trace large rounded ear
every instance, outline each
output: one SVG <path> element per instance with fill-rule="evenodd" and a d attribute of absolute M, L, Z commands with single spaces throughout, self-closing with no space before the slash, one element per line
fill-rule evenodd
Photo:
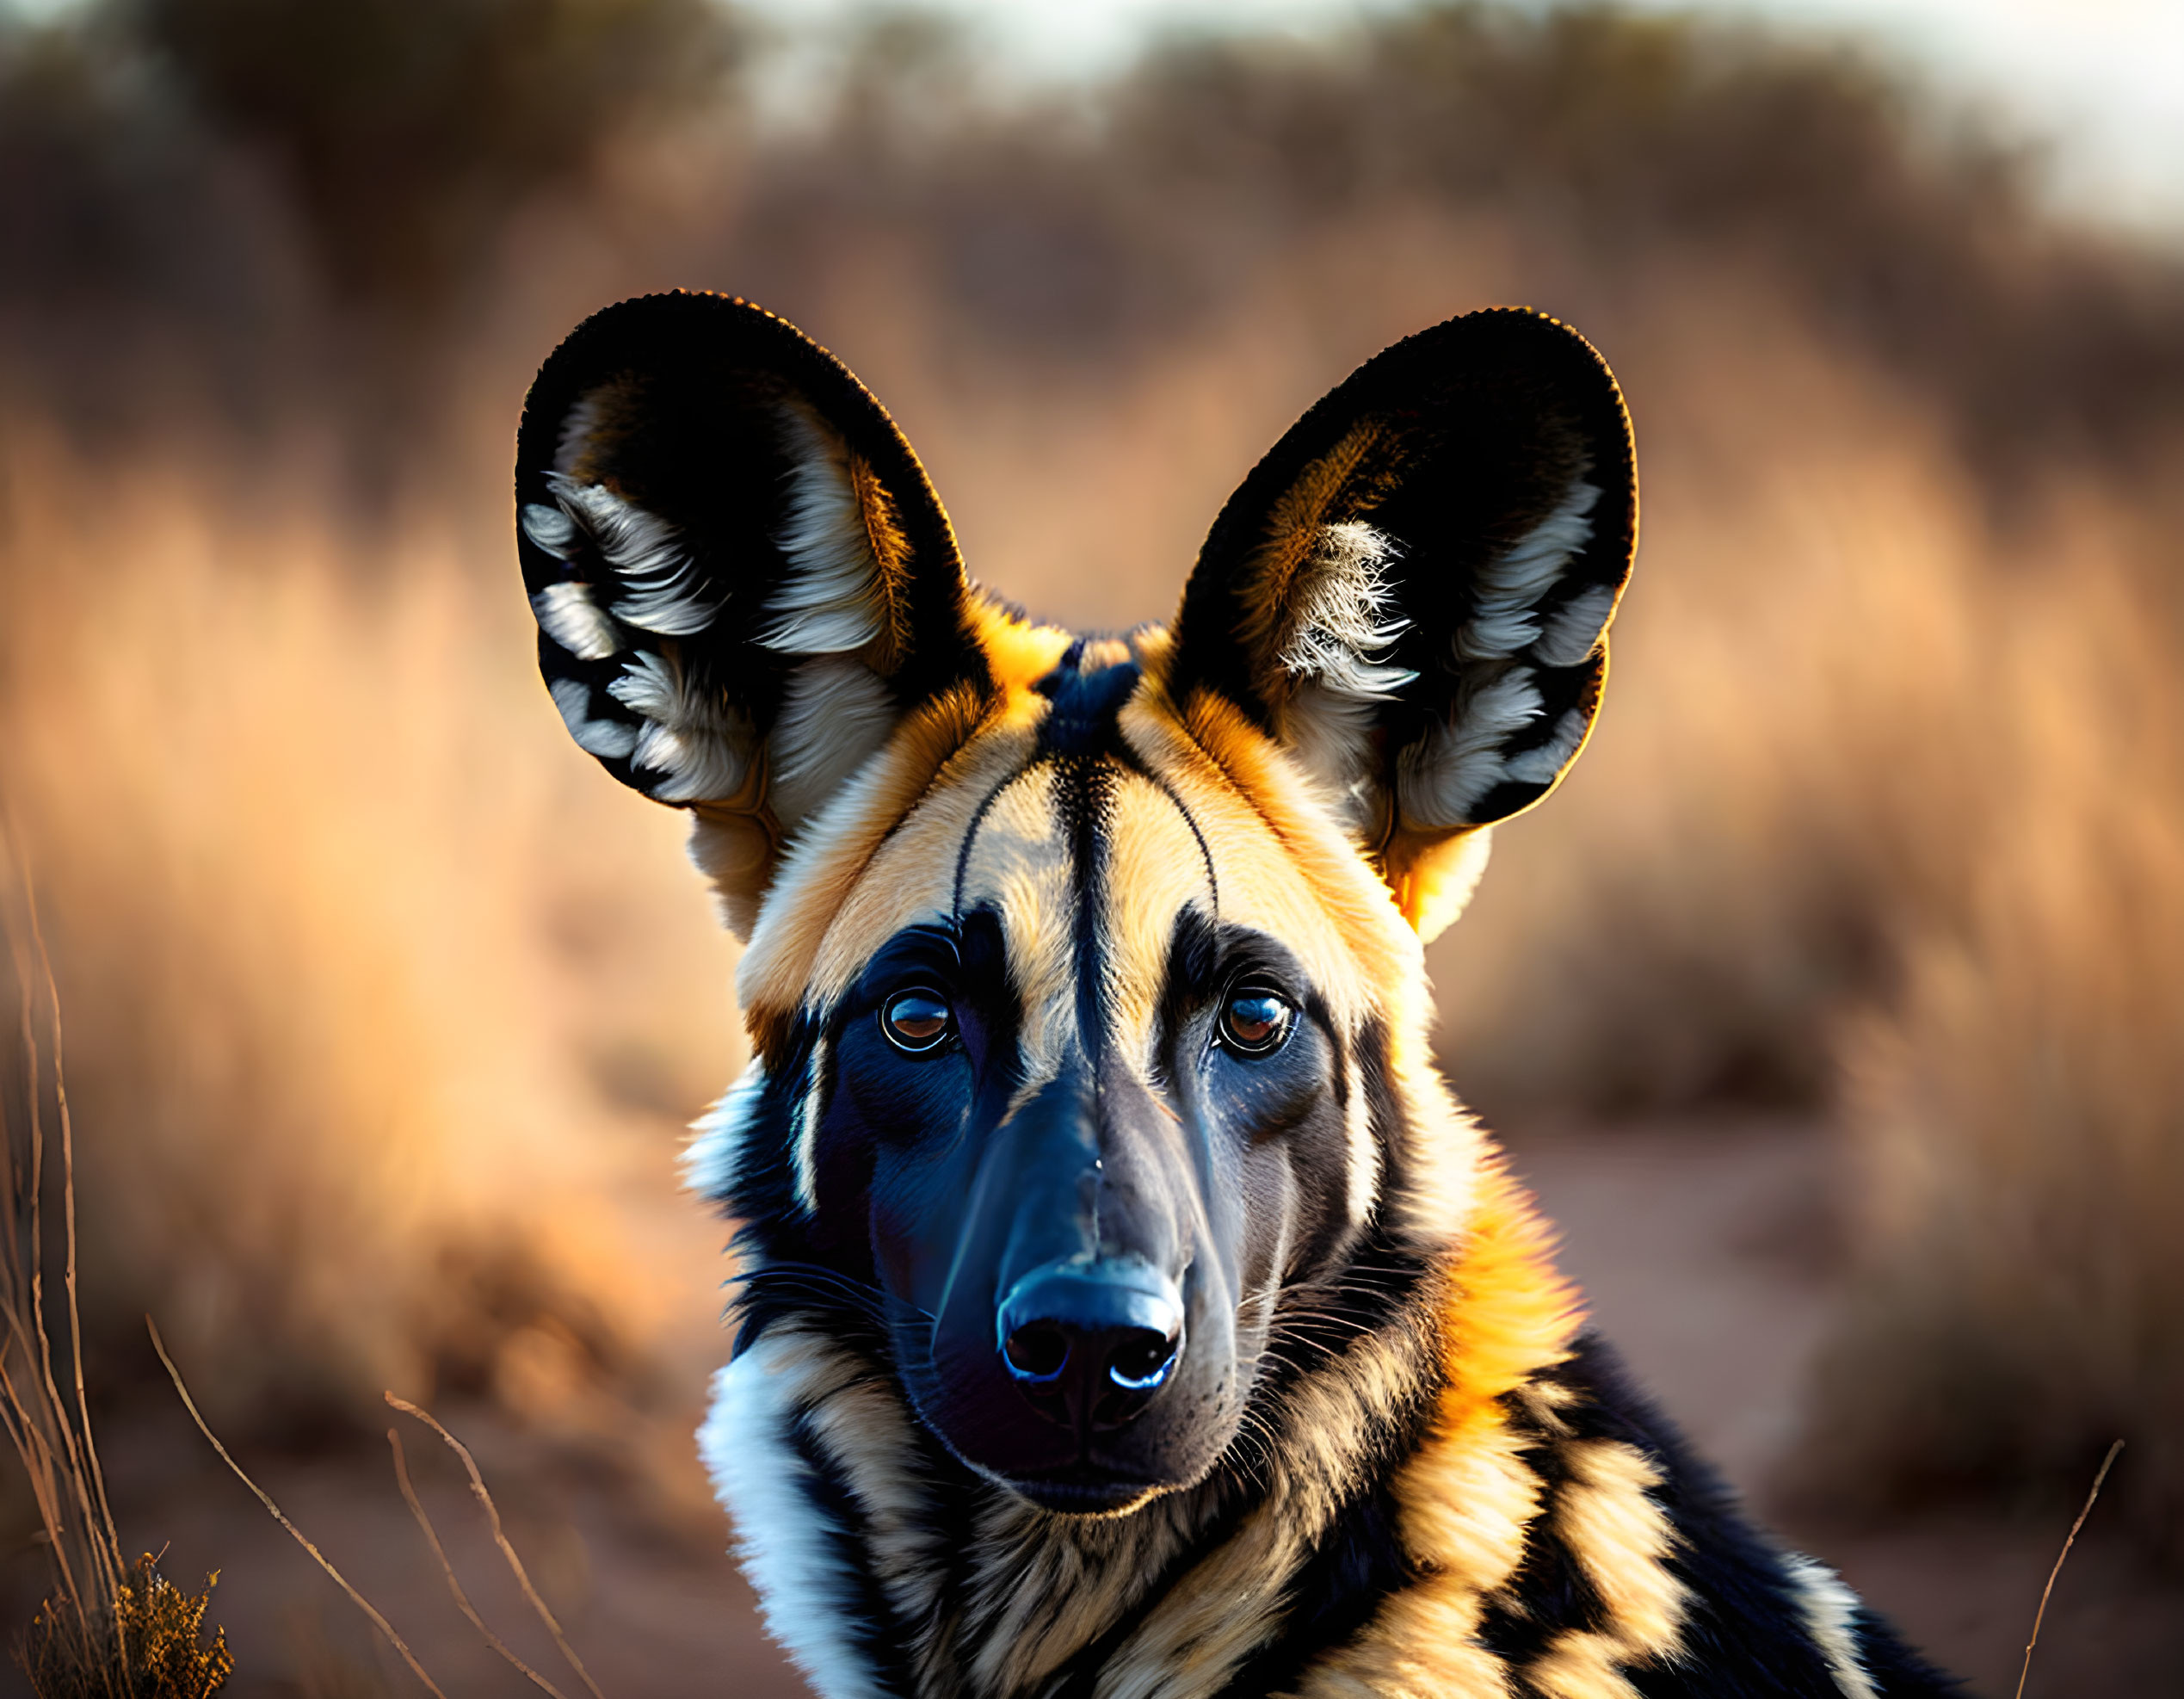
<path fill-rule="evenodd" d="M 1188 714 L 1196 692 L 1213 691 L 1289 749 L 1388 879 L 1405 911 L 1428 936 L 1454 917 L 1482 862 L 1486 827 L 1537 802 L 1554 787 L 1584 744 L 1598 708 L 1607 664 L 1607 630 L 1633 561 L 1638 512 L 1632 436 L 1618 386 L 1597 352 L 1566 325 L 1530 311 L 1495 309 L 1451 320 L 1385 349 L 1311 409 L 1252 473 L 1217 519 L 1188 584 L 1177 625 L 1170 693 Z"/>
<path fill-rule="evenodd" d="M 836 360 L 785 322 L 740 300 L 680 292 L 626 301 L 589 318 L 551 355 L 531 389 L 519 436 L 515 473 L 519 553 L 540 634 L 540 670 L 573 738 L 619 779 L 659 801 L 691 807 L 701 821 L 696 850 L 719 886 L 731 925 L 747 931 L 781 844 L 885 741 L 904 714 L 954 687 L 991 688 L 968 617 L 967 588 L 951 526 L 910 447 L 879 405 Z"/>

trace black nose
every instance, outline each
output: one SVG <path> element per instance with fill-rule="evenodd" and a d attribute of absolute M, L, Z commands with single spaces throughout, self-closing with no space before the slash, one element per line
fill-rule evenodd
<path fill-rule="evenodd" d="M 997 1333 L 1003 1365 L 1039 1414 L 1078 1430 L 1118 1429 L 1137 1416 L 1171 1376 L 1182 1352 L 1184 1310 L 1175 1283 L 1142 1262 L 1049 1264 L 1018 1280 L 998 1307 Z"/>

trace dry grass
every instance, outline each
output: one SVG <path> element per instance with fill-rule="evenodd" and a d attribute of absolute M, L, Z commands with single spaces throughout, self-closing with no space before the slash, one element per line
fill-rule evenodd
<path fill-rule="evenodd" d="M 148 1555 L 114 1594 L 122 1668 L 150 1669 L 151 1684 L 129 1699 L 208 1699 L 233 1669 L 222 1636 L 201 1653 L 195 1644 L 208 1599 L 182 1595 L 158 1578 Z M 444 1692 L 386 1616 L 350 1582 L 239 1463 L 209 1426 L 153 1323 L 147 1319 L 151 1344 L 190 1418 L 219 1459 L 363 1616 L 433 1699 L 447 1699 Z M 499 1510 L 469 1449 L 428 1412 L 388 1392 L 386 1403 L 425 1425 L 463 1464 L 472 1496 L 490 1523 L 493 1540 L 529 1611 L 545 1628 L 557 1651 L 594 1699 L 606 1699 L 534 1585 L 503 1524 Z M 398 1431 L 387 1431 L 397 1486 L 464 1616 L 494 1653 L 552 1699 L 567 1699 L 560 1689 L 521 1659 L 482 1616 L 471 1600 L 413 1484 Z M 80 1636 L 50 1603 L 34 1624 L 24 1661 L 36 1679 L 43 1663 L 50 1662 L 59 1685 L 40 1688 L 38 1699 L 74 1699 L 77 1690 L 65 1684 L 83 1665 Z"/>
<path fill-rule="evenodd" d="M 537 714 L 521 609 L 478 593 L 429 540 L 404 547 L 404 571 L 373 584 L 320 516 L 237 515 L 172 476 L 107 477 L 17 448 L 5 502 L 8 796 L 43 868 L 64 992 L 77 1010 L 93 1333 L 129 1337 L 154 1302 L 225 1419 L 322 1421 L 394 1387 L 423 1396 L 443 1386 L 571 1399 L 611 1381 L 641 1397 L 647 1344 L 704 1302 L 645 1249 L 646 1224 L 565 1202 L 657 1184 L 674 1140 L 657 1117 L 686 1117 L 737 1062 L 723 953 L 668 814 L 609 809 Z"/>
<path fill-rule="evenodd" d="M 1928 928 L 1912 948 L 1903 997 L 1847 1035 L 1848 1113 L 1863 1169 L 1861 1276 L 1849 1309 L 1816 1378 L 1808 1470 L 1824 1488 L 1874 1509 L 1949 1488 L 2015 1482 L 2058 1490 L 2118 1434 L 2132 1446 L 2116 1488 L 2140 1529 L 2175 1551 L 2184 1495 L 2184 707 L 2168 644 L 2132 596 L 2082 572 L 2030 598 L 1994 699 L 1996 757 L 2013 774 L 2012 806 L 1965 855 L 1967 905 L 1961 926 Z"/>
<path fill-rule="evenodd" d="M 0 1257 L 0 1420 L 34 1501 L 40 1538 L 50 1558 L 52 1586 L 14 1651 L 37 1699 L 212 1699 L 234 1668 L 221 1631 L 207 1645 L 201 1640 L 215 1576 L 195 1595 L 179 1589 L 161 1574 L 152 1554 L 125 1564 L 91 1425 L 77 1289 L 77 1223 L 73 1117 L 68 1097 L 60 1007 L 30 877 L 12 837 L 2 839 L 20 1028 L 9 1092 L 0 1103 L 0 1173 L 6 1204 L 4 1251 Z M 49 1196 L 59 1205 L 64 1231 L 59 1257 L 66 1344 L 56 1353 L 49 1316 L 46 1226 Z M 58 1129 L 58 1163 L 49 1163 L 48 1121 Z"/>

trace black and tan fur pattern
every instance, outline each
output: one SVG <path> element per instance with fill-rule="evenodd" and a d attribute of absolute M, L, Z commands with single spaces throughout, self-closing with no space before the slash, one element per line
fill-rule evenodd
<path fill-rule="evenodd" d="M 1546 794 L 1581 750 L 1600 703 L 1611 619 L 1636 543 L 1636 488 L 1627 418 L 1608 370 L 1577 336 L 1540 315 L 1499 310 L 1450 321 L 1379 355 L 1304 417 L 1250 476 L 1214 524 L 1173 625 L 1092 642 L 1020 619 L 969 584 L 941 505 L 892 422 L 832 357 L 756 307 L 708 295 L 630 301 L 588 321 L 546 364 L 526 411 L 517 471 L 521 546 L 547 683 L 576 740 L 627 784 L 694 812 L 694 850 L 747 947 L 739 982 L 757 1060 L 700 1129 L 693 1178 L 739 1222 L 736 1345 L 702 1441 L 776 1634 L 824 1694 L 1159 1699 L 1246 1696 L 1896 1695 L 1947 1690 L 1827 1571 L 1759 1537 L 1586 1331 L 1529 1203 L 1433 1070 L 1422 951 L 1478 877 L 1489 826 Z M 1131 1269 L 1181 1303 L 1151 1401 L 1110 1423 L 1055 1416 L 994 1334 L 1020 1239 L 1056 1231 L 1065 1270 Z M 881 1041 L 904 984 L 940 998 L 949 1036 L 922 1056 Z M 1237 998 L 1286 1021 L 1264 1051 L 1236 1041 Z"/>

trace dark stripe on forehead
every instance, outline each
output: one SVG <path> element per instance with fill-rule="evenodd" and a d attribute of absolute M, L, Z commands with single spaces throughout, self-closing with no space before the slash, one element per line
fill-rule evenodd
<path fill-rule="evenodd" d="M 1086 1053 L 1095 1059 L 1104 1051 L 1107 1038 L 1102 972 L 1107 955 L 1105 933 L 1107 901 L 1114 896 L 1109 874 L 1114 815 L 1121 778 L 1127 775 L 1143 779 L 1176 810 L 1198 847 L 1206 874 L 1217 921 L 1218 893 L 1209 846 L 1198 825 L 1173 788 L 1125 751 L 1089 757 L 1058 757 L 1060 805 L 1068 819 L 1073 861 L 1072 884 L 1078 905 L 1074 926 L 1078 986 L 1078 1020 Z"/>
<path fill-rule="evenodd" d="M 1077 902 L 1074 924 L 1080 1042 L 1096 1068 L 1107 1040 L 1101 971 L 1106 956 L 1104 898 L 1107 883 L 1108 838 L 1118 769 L 1105 758 L 1058 757 L 1059 801 L 1068 823 L 1073 863 L 1071 881 Z"/>
<path fill-rule="evenodd" d="M 980 799 L 958 850 L 949 904 L 951 919 L 961 923 L 968 875 L 978 836 L 1003 795 L 1015 784 L 1046 769 L 1055 776 L 1052 806 L 1059 817 L 1070 861 L 1070 884 L 1077 908 L 1071 923 L 1078 991 L 1077 1001 L 1079 1029 L 1088 1054 L 1096 1055 L 1107 1041 L 1101 970 L 1107 958 L 1104 910 L 1109 890 L 1112 831 L 1120 780 L 1125 774 L 1141 779 L 1176 810 L 1198 850 L 1212 900 L 1209 918 L 1218 919 L 1220 887 L 1208 838 L 1175 788 L 1118 742 L 1114 748 L 1083 755 L 1046 750 L 1003 777 Z"/>

